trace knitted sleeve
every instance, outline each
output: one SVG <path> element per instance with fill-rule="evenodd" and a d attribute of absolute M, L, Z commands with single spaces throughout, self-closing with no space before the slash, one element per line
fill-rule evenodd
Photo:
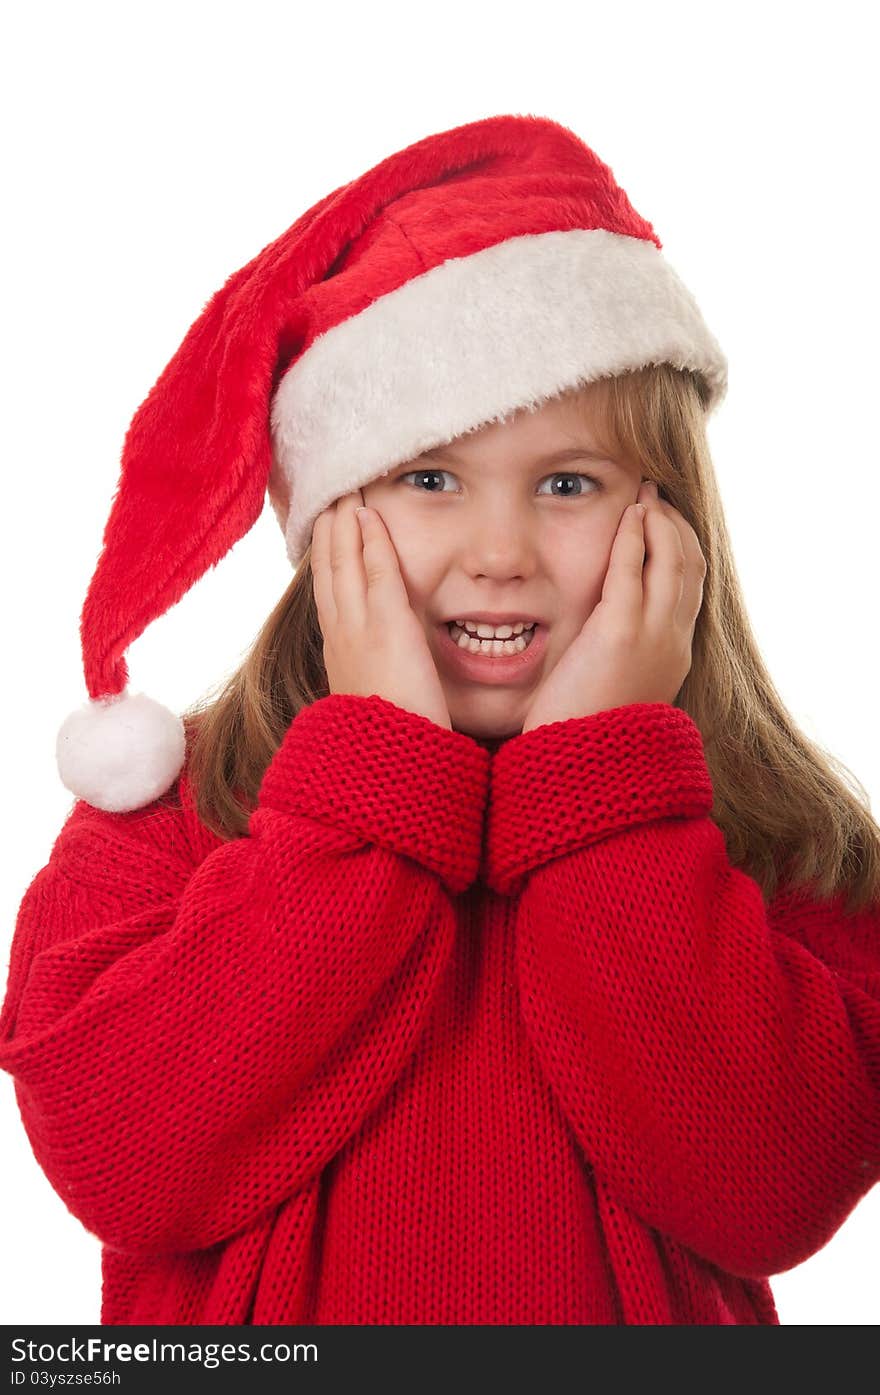
<path fill-rule="evenodd" d="M 880 1176 L 880 905 L 846 916 L 841 896 L 823 903 L 799 889 L 778 895 L 767 907 L 757 882 L 730 864 L 722 831 L 709 816 L 714 797 L 699 730 L 687 714 L 667 704 L 637 704 L 534 728 L 509 742 L 493 758 L 487 819 L 487 879 L 498 893 L 516 897 L 516 975 L 522 1015 L 537 1055 L 597 1178 L 640 1219 L 735 1276 L 762 1278 L 800 1264 L 826 1243 Z"/>
<path fill-rule="evenodd" d="M 375 696 L 329 695 L 297 715 L 266 772 L 246 837 L 220 842 L 193 866 L 193 840 L 166 808 L 112 816 L 79 801 L 21 904 L 13 938 L 7 994 L 0 1019 L 0 1065 L 14 1076 L 21 1115 L 37 1161 L 72 1213 L 105 1244 L 141 1254 L 205 1248 L 239 1231 L 313 1180 L 387 1091 L 413 1051 L 453 945 L 456 895 L 478 874 L 490 757 L 476 742 Z"/>

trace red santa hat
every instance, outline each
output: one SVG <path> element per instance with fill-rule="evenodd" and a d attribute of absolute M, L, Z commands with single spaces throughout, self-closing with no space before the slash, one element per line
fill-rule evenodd
<path fill-rule="evenodd" d="M 79 625 L 89 701 L 63 721 L 55 751 L 61 780 L 74 795 L 107 812 L 142 808 L 170 788 L 184 763 L 185 745 L 182 719 L 150 697 L 129 692 L 125 650 L 252 527 L 269 495 L 294 569 L 308 546 L 315 519 L 331 502 L 428 449 L 578 385 L 662 361 L 703 375 L 712 411 L 726 391 L 726 361 L 690 293 L 663 255 L 654 228 L 635 211 L 607 165 L 573 132 L 548 118 L 500 114 L 414 142 L 322 199 L 226 282 L 207 304 L 131 421 L 123 445 L 119 480 Z"/>

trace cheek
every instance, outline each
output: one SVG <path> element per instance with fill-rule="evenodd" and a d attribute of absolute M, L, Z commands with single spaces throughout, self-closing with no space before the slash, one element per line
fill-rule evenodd
<path fill-rule="evenodd" d="M 436 550 L 436 537 L 432 546 L 431 534 L 403 511 L 387 504 L 371 503 L 369 507 L 375 507 L 381 517 L 395 553 L 399 569 L 407 590 L 412 608 L 419 612 L 430 600 L 436 589 L 438 570 L 435 557 Z"/>
<path fill-rule="evenodd" d="M 596 526 L 579 531 L 577 536 L 558 540 L 558 545 L 554 552 L 552 567 L 553 586 L 557 597 L 557 614 L 570 616 L 582 625 L 600 600 L 611 552 L 614 531 L 600 526 L 597 521 Z"/>

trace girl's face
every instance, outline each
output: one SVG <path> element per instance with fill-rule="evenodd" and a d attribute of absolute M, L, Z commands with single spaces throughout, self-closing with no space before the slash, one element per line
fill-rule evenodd
<path fill-rule="evenodd" d="M 568 648 L 600 600 L 612 544 L 624 510 L 636 499 L 642 476 L 638 468 L 597 452 L 583 402 L 556 398 L 533 413 L 523 410 L 505 423 L 495 423 L 401 464 L 362 488 L 365 503 L 380 513 L 395 547 L 412 609 L 423 625 L 446 696 L 453 728 L 482 740 L 518 735 L 538 688 Z M 495 611 L 539 619 L 546 628 L 546 645 L 539 660 L 513 681 L 491 682 L 459 673 L 448 651 L 447 621 Z"/>

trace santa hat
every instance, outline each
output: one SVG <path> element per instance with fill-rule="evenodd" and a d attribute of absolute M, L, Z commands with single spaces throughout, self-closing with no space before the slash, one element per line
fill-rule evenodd
<path fill-rule="evenodd" d="M 171 788 L 185 761 L 184 727 L 180 717 L 146 695 L 129 693 L 125 650 L 252 527 L 269 495 L 295 569 L 308 545 L 314 520 L 331 502 L 428 449 L 583 383 L 663 361 L 703 376 L 711 412 L 726 391 L 726 361 L 690 293 L 664 257 L 654 228 L 635 211 L 607 165 L 573 132 L 548 118 L 500 114 L 417 141 L 326 196 L 228 280 L 207 304 L 131 421 L 122 449 L 120 475 L 80 624 L 88 702 L 63 721 L 55 749 L 61 780 L 72 793 L 99 808 L 117 813 L 143 807 Z"/>

